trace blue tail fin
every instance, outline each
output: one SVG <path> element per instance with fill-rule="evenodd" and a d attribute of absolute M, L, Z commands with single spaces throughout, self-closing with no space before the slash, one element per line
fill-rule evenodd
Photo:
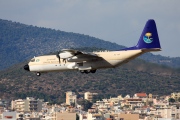
<path fill-rule="evenodd" d="M 156 25 L 154 20 L 150 19 L 151 20 L 148 20 L 146 24 L 139 40 L 137 45 L 135 46 L 140 49 L 147 48 L 161 48 L 158 35 Z"/>
<path fill-rule="evenodd" d="M 124 50 L 128 50 L 143 49 L 149 49 L 156 50 L 160 50 L 161 48 L 158 35 L 156 25 L 154 20 L 150 19 L 151 20 L 148 20 L 141 35 L 137 45 L 133 47 L 127 48 Z"/>

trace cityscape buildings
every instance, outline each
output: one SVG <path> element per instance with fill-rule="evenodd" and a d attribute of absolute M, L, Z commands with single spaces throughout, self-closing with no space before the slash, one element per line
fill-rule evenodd
<path fill-rule="evenodd" d="M 123 97 L 120 95 L 116 97 L 104 98 L 105 99 L 95 101 L 89 108 L 86 112 L 83 108 L 84 104 L 79 104 L 77 96 L 75 92 L 69 91 L 66 94 L 66 102 L 60 105 L 49 105 L 48 102 L 45 102 L 41 99 L 36 99 L 32 97 L 27 97 L 26 99 L 22 99 L 12 100 L 10 106 L 7 106 L 7 102 L 0 99 L 0 120 L 180 120 L 180 106 L 179 97 L 180 99 L 179 93 L 173 93 L 169 95 L 165 96 L 161 96 L 143 93 L 135 93 L 133 96 L 127 95 Z M 93 96 L 99 93 L 84 92 L 84 100 L 93 101 Z"/>

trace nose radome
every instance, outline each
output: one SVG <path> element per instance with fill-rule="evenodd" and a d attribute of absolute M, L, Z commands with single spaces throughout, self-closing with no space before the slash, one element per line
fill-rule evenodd
<path fill-rule="evenodd" d="M 29 69 L 29 65 L 28 64 L 24 66 L 24 70 L 31 71 Z"/>

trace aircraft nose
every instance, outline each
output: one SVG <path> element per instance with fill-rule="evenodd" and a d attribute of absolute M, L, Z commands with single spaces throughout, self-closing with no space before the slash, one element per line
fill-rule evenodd
<path fill-rule="evenodd" d="M 24 70 L 31 71 L 29 69 L 29 65 L 27 64 L 24 66 Z"/>

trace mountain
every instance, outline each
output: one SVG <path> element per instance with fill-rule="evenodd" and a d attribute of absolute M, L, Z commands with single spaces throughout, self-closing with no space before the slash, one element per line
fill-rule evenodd
<path fill-rule="evenodd" d="M 0 19 L 0 70 L 2 70 L 11 66 L 15 64 L 17 64 L 38 55 L 47 54 L 51 52 L 58 51 L 64 48 L 73 48 L 88 47 L 92 47 L 101 48 L 109 50 L 118 50 L 125 47 L 114 43 L 113 43 L 96 38 L 91 36 L 74 33 L 57 30 L 29 25 L 21 24 L 21 23 L 4 20 Z M 160 64 L 167 65 L 172 67 L 179 68 L 180 66 L 180 57 L 174 58 L 165 57 L 158 55 L 154 55 L 150 53 L 149 53 L 139 57 L 147 61 Z"/>
<path fill-rule="evenodd" d="M 0 72 L 0 94 L 1 98 L 7 98 L 11 99 L 24 98 L 30 96 L 37 98 L 42 98 L 50 102 L 60 103 L 65 101 L 65 91 L 74 91 L 79 97 L 81 93 L 89 91 L 92 92 L 97 92 L 102 98 L 106 98 L 112 96 L 116 96 L 122 94 L 123 96 L 127 94 L 133 95 L 135 93 L 139 92 L 143 92 L 162 95 L 166 95 L 180 90 L 180 69 L 179 71 L 169 67 L 165 66 L 158 65 L 153 63 L 149 63 L 143 60 L 136 59 L 120 67 L 112 69 L 97 70 L 96 74 L 82 74 L 78 71 L 60 72 L 55 72 L 43 74 L 39 77 L 34 73 L 28 72 L 22 69 L 26 62 L 19 63 L 7 69 Z"/>
<path fill-rule="evenodd" d="M 140 58 L 146 61 L 153 63 L 161 64 L 162 65 L 169 66 L 175 68 L 180 68 L 180 57 L 176 57 L 170 58 L 172 57 L 167 57 L 159 55 L 155 55 L 151 53 L 147 53 L 139 57 Z"/>
<path fill-rule="evenodd" d="M 91 37 L 87 35 L 80 35 L 82 34 L 63 32 L 63 31 L 44 28 L 36 27 L 29 25 L 25 25 L 20 23 L 8 21 L 6 20 L 0 20 L 0 49 L 1 55 L 0 53 L 0 58 L 4 58 L 0 60 L 0 70 L 1 70 L 8 67 L 12 65 L 23 61 L 33 57 L 37 55 L 40 55 L 48 53 L 54 51 L 58 51 L 64 48 L 68 48 L 75 47 L 73 48 L 80 47 L 97 47 L 101 46 L 102 48 L 113 49 L 118 49 L 122 48 L 122 46 L 109 42 L 101 40 L 97 38 Z"/>

